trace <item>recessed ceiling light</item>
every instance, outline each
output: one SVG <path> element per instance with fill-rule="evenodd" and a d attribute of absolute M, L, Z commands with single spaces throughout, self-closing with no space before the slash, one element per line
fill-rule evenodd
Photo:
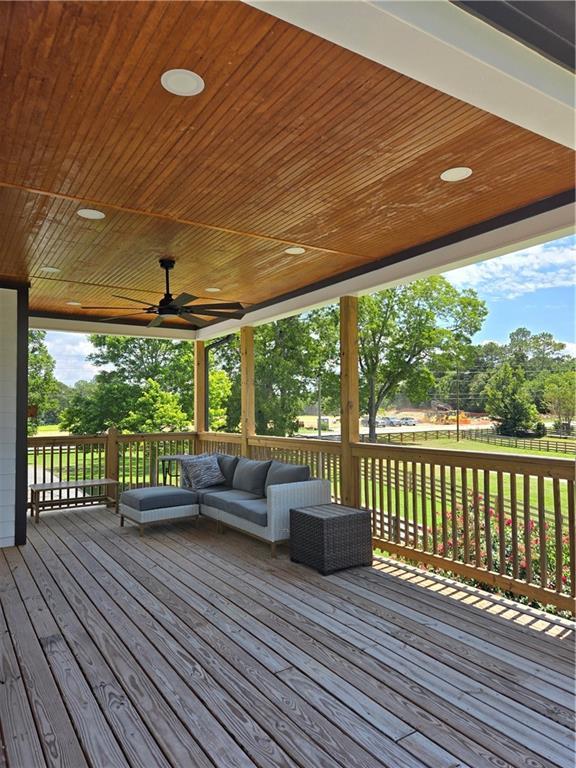
<path fill-rule="evenodd" d="M 455 182 L 463 180 L 471 176 L 472 174 L 472 169 L 468 167 L 454 167 L 446 170 L 442 173 L 440 175 L 441 180 L 448 182 Z"/>
<path fill-rule="evenodd" d="M 98 210 L 94 209 L 86 208 L 77 210 L 77 215 L 83 218 L 93 220 L 100 220 L 105 218 L 106 214 Z"/>
<path fill-rule="evenodd" d="M 81 303 L 82 302 L 74 301 L 69 301 L 65 303 L 70 306 L 82 306 Z"/>
<path fill-rule="evenodd" d="M 221 289 L 216 287 L 209 287 L 205 289 L 205 292 L 210 293 L 217 293 L 221 292 Z"/>
<path fill-rule="evenodd" d="M 48 274 L 55 274 L 60 273 L 61 270 L 58 268 L 50 266 L 42 266 L 44 267 L 40 267 L 40 271 L 45 273 Z"/>
<path fill-rule="evenodd" d="M 305 253 L 305 248 L 301 247 L 290 247 L 284 250 L 285 253 L 291 255 L 300 255 Z"/>
<path fill-rule="evenodd" d="M 193 96 L 203 92 L 205 85 L 204 80 L 197 73 L 184 69 L 172 69 L 163 73 L 161 77 L 161 84 L 170 93 L 181 96 Z"/>

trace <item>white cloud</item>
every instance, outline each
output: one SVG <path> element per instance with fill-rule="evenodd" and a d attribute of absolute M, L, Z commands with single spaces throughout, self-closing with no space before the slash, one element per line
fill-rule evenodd
<path fill-rule="evenodd" d="M 574 357 L 576 357 L 576 342 L 562 342 L 565 344 L 565 348 L 563 352 Z"/>
<path fill-rule="evenodd" d="M 70 385 L 81 379 L 90 380 L 99 370 L 85 358 L 93 349 L 92 345 L 87 336 L 83 334 L 49 331 L 46 336 L 46 344 L 50 353 L 56 360 L 55 376 L 58 380 Z"/>
<path fill-rule="evenodd" d="M 556 288 L 576 285 L 576 238 L 570 237 L 541 245 L 468 266 L 446 273 L 446 277 L 456 288 L 475 288 L 484 298 L 499 299 L 513 299 L 522 295 L 532 293 L 542 288 Z"/>

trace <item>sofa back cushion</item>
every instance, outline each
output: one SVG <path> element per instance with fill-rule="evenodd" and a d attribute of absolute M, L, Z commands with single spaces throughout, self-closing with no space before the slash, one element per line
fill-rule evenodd
<path fill-rule="evenodd" d="M 225 479 L 225 483 L 231 487 L 234 475 L 238 461 L 238 457 L 225 454 L 214 454 L 217 456 L 221 471 Z"/>
<path fill-rule="evenodd" d="M 275 461 L 272 461 L 266 478 L 265 489 L 266 496 L 269 485 L 277 485 L 298 482 L 306 481 L 310 479 L 310 467 L 306 465 L 297 465 Z"/>
<path fill-rule="evenodd" d="M 233 478 L 232 487 L 236 489 L 245 491 L 256 494 L 262 498 L 264 495 L 264 488 L 268 471 L 272 461 L 255 461 L 242 457 L 238 459 Z"/>
<path fill-rule="evenodd" d="M 182 466 L 183 486 L 187 488 L 198 489 L 204 488 L 220 484 L 224 482 L 225 478 L 221 471 L 218 459 L 215 455 L 210 455 L 206 456 L 201 455 L 197 456 L 192 456 L 182 461 Z"/>

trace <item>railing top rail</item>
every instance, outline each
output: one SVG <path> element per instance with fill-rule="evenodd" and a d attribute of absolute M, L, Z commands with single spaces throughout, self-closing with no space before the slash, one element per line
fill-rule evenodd
<path fill-rule="evenodd" d="M 219 442 L 241 443 L 243 437 L 238 433 L 216 432 L 200 432 L 196 436 L 201 440 Z"/>
<path fill-rule="evenodd" d="M 147 433 L 119 434 L 117 436 L 118 442 L 132 442 L 137 441 L 141 442 L 154 441 L 170 441 L 192 439 L 196 437 L 197 433 L 192 431 L 187 431 L 185 432 L 169 432 Z"/>
<path fill-rule="evenodd" d="M 58 446 L 69 445 L 92 444 L 104 444 L 107 438 L 106 435 L 98 434 L 96 435 L 68 435 L 46 436 L 32 436 L 28 437 L 28 447 Z"/>
<path fill-rule="evenodd" d="M 341 442 L 336 441 L 308 438 L 276 437 L 272 436 L 253 436 L 248 439 L 249 446 L 269 448 L 284 448 L 336 454 L 341 454 Z"/>
<path fill-rule="evenodd" d="M 433 447 L 398 445 L 393 444 L 355 443 L 352 450 L 354 457 L 387 458 L 474 469 L 500 471 L 570 480 L 575 480 L 575 465 L 573 460 L 564 458 L 554 458 L 542 456 L 530 456 L 522 454 L 502 454 L 474 451 L 463 451 L 452 449 L 437 449 Z"/>

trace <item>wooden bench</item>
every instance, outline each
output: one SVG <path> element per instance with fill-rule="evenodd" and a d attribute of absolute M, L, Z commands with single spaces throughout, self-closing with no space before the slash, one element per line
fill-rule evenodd
<path fill-rule="evenodd" d="M 41 510 L 53 508 L 64 508 L 83 507 L 101 503 L 110 504 L 114 506 L 116 513 L 118 512 L 118 503 L 119 495 L 116 491 L 120 481 L 109 478 L 96 479 L 30 484 L 31 498 L 31 514 L 38 524 Z M 104 488 L 105 493 L 80 497 L 51 498 L 46 500 L 46 494 L 50 492 L 77 489 L 83 488 Z M 114 488 L 113 494 L 107 493 L 110 487 Z"/>

